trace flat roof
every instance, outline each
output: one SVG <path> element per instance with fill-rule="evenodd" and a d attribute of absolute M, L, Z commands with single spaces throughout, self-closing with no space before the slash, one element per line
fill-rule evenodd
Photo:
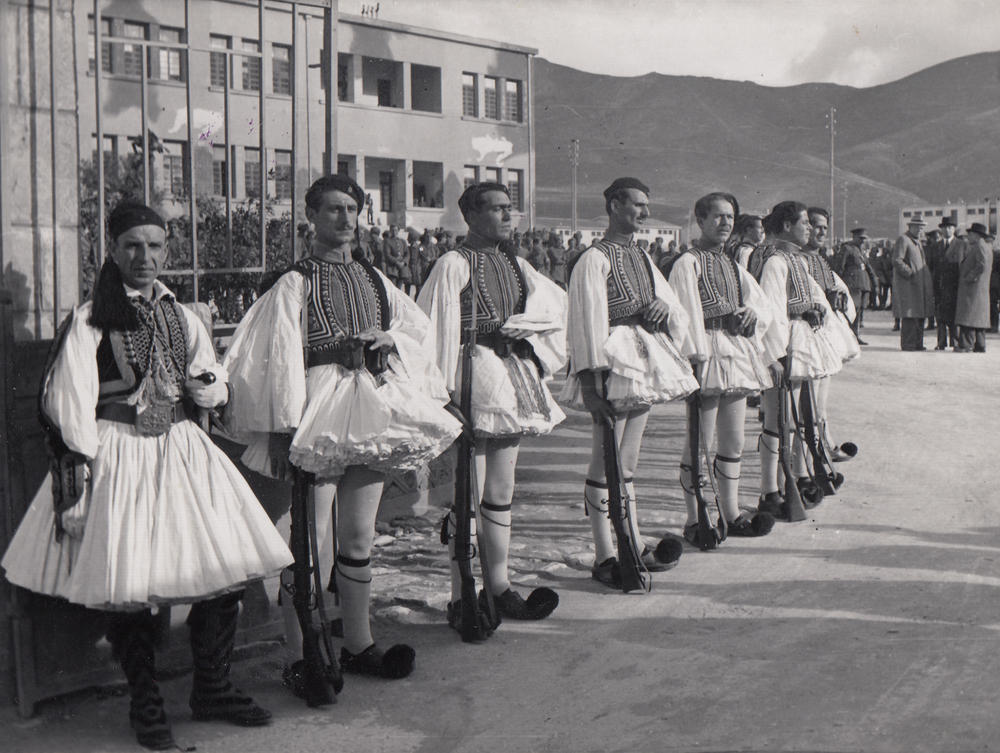
<path fill-rule="evenodd" d="M 494 40 L 458 34 L 380 19 L 374 19 L 354 14 L 340 13 L 337 17 L 338 22 L 405 33 L 414 35 L 518 53 L 528 55 L 538 55 L 538 49 Z"/>

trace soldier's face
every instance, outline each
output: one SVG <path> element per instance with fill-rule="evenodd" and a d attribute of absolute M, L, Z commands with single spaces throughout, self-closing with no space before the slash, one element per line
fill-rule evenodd
<path fill-rule="evenodd" d="M 711 204 L 705 218 L 698 218 L 697 222 L 701 230 L 703 238 L 712 245 L 720 245 L 725 243 L 732 234 L 735 220 L 734 209 L 730 203 L 716 198 Z"/>
<path fill-rule="evenodd" d="M 649 216 L 648 196 L 639 189 L 627 188 L 624 197 L 611 202 L 611 209 L 622 229 L 633 233 L 639 230 Z"/>
<path fill-rule="evenodd" d="M 358 204 L 353 197 L 341 191 L 331 190 L 322 194 L 319 206 L 315 209 L 307 206 L 306 215 L 315 227 L 317 241 L 329 247 L 335 247 L 348 243 L 353 239 L 357 225 Z"/>
<path fill-rule="evenodd" d="M 142 225 L 131 228 L 118 236 L 110 255 L 119 268 L 125 284 L 134 289 L 148 291 L 156 280 L 164 262 L 167 252 L 165 244 L 166 231 L 157 225 Z"/>
<path fill-rule="evenodd" d="M 812 228 L 806 211 L 804 209 L 793 223 L 785 222 L 786 232 L 793 241 L 801 246 L 805 246 L 810 238 Z"/>
<path fill-rule="evenodd" d="M 468 221 L 470 230 L 486 240 L 497 242 L 509 238 L 512 230 L 511 223 L 511 203 L 509 198 L 503 191 L 488 191 L 480 196 L 478 209 L 470 213 Z"/>
<path fill-rule="evenodd" d="M 825 244 L 828 234 L 828 220 L 822 215 L 814 215 L 810 218 L 811 230 L 809 243 L 812 247 L 820 247 Z"/>

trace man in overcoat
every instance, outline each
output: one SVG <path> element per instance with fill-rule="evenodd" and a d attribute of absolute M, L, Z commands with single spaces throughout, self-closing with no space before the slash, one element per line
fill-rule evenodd
<path fill-rule="evenodd" d="M 927 247 L 927 263 L 931 270 L 937 320 L 937 350 L 943 350 L 949 346 L 956 346 L 958 335 L 955 320 L 959 272 L 957 260 L 961 255 L 959 247 L 965 241 L 957 236 L 955 220 L 951 216 L 943 218 L 939 226 L 942 236 L 938 241 Z"/>
<path fill-rule="evenodd" d="M 907 231 L 897 239 L 893 251 L 893 289 L 894 309 L 901 320 L 900 336 L 902 351 L 916 351 L 925 350 L 923 343 L 924 320 L 933 313 L 933 293 L 930 272 L 927 267 L 920 239 L 925 222 L 919 213 L 909 218 Z"/>
<path fill-rule="evenodd" d="M 990 328 L 989 287 L 993 258 L 992 248 L 988 242 L 989 232 L 982 223 L 972 223 L 967 232 L 967 240 L 964 254 L 959 263 L 959 279 L 955 321 L 959 328 L 958 343 L 954 349 L 955 352 L 985 352 L 985 330 Z"/>
<path fill-rule="evenodd" d="M 851 326 L 860 343 L 867 344 L 860 340 L 859 330 L 863 323 L 863 313 L 868 303 L 872 288 L 868 267 L 868 260 L 864 250 L 864 243 L 867 239 L 866 229 L 859 227 L 851 230 L 852 239 L 844 244 L 841 249 L 838 262 L 839 272 L 849 291 L 857 313 Z"/>

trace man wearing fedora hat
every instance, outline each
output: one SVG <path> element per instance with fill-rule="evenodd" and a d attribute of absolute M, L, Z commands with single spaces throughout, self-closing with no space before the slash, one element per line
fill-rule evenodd
<path fill-rule="evenodd" d="M 989 284 L 993 259 L 992 249 L 987 241 L 992 238 L 987 228 L 981 223 L 973 223 L 968 229 L 964 253 L 959 263 L 959 277 L 955 321 L 958 326 L 958 344 L 954 347 L 955 352 L 985 352 L 985 330 L 990 327 Z"/>
<path fill-rule="evenodd" d="M 893 295 L 898 304 L 898 314 L 901 320 L 900 338 L 902 351 L 918 351 L 925 350 L 923 343 L 923 322 L 933 311 L 933 298 L 932 283 L 920 239 L 925 222 L 919 213 L 915 213 L 908 221 L 907 231 L 897 239 L 893 251 Z"/>
<path fill-rule="evenodd" d="M 852 239 L 844 244 L 841 248 L 837 264 L 840 274 L 850 293 L 856 312 L 851 327 L 860 344 L 867 344 L 860 340 L 859 330 L 863 323 L 863 314 L 871 292 L 871 282 L 869 274 L 869 263 L 864 251 L 864 243 L 868 238 L 865 227 L 851 229 Z"/>
<path fill-rule="evenodd" d="M 937 350 L 943 350 L 947 347 L 957 345 L 958 334 L 955 322 L 955 316 L 959 273 L 957 260 L 960 256 L 960 246 L 965 242 L 956 235 L 956 223 L 953 217 L 943 217 L 940 224 L 941 238 L 927 245 L 926 253 L 927 263 L 931 271 L 937 323 Z"/>

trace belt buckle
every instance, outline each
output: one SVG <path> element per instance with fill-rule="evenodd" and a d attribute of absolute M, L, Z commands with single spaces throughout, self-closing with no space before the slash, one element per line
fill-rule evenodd
<path fill-rule="evenodd" d="M 353 339 L 350 344 L 348 352 L 347 363 L 347 368 L 353 370 L 357 370 L 365 366 L 365 352 L 364 343 Z"/>
<path fill-rule="evenodd" d="M 139 434 L 145 436 L 159 436 L 168 432 L 174 421 L 175 411 L 173 402 L 154 402 L 142 410 L 137 410 L 134 426 Z"/>

